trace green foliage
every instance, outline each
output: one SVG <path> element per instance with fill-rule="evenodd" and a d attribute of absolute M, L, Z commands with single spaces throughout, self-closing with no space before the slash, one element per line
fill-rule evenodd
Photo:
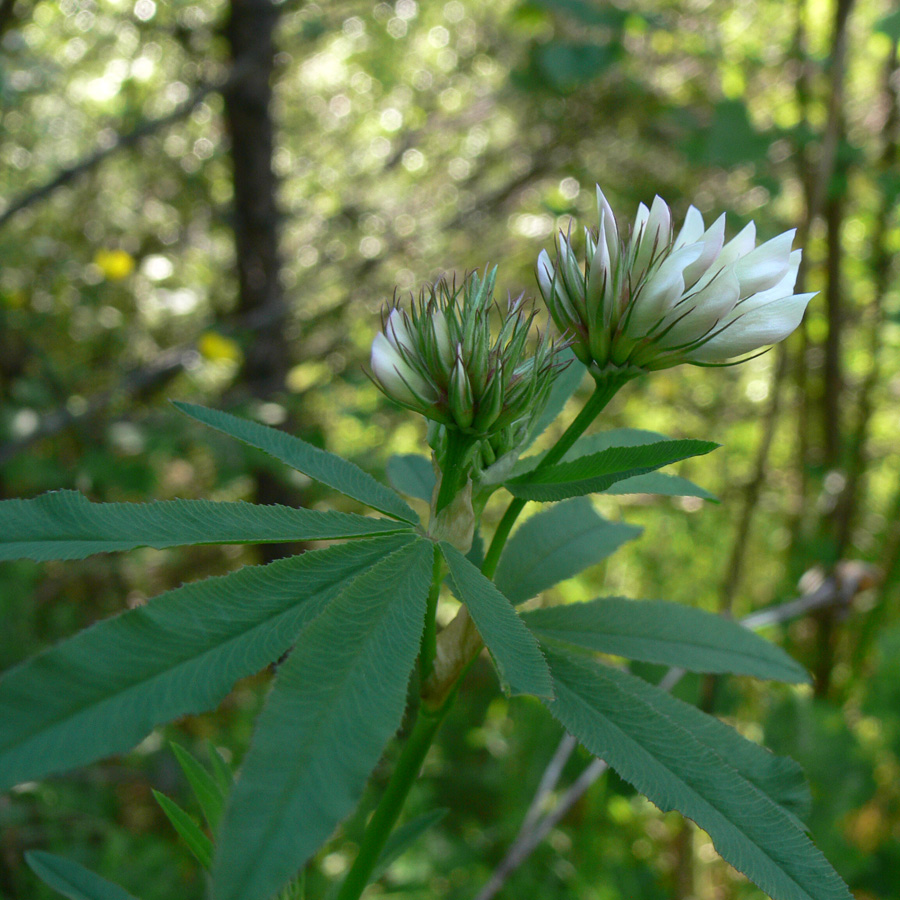
<path fill-rule="evenodd" d="M 435 476 L 433 467 L 429 459 L 423 456 L 414 454 L 392 456 L 388 461 L 386 473 L 393 487 L 399 492 L 426 502 L 431 501 L 435 483 Z"/>
<path fill-rule="evenodd" d="M 780 648 L 731 620 L 697 609 L 663 601 L 638 601 L 617 597 L 605 597 L 590 602 L 569 604 L 531 611 L 524 614 L 526 624 L 542 639 L 646 662 L 675 666 L 698 672 L 729 673 L 794 683 L 809 683 L 811 679 L 804 669 Z"/>
<path fill-rule="evenodd" d="M 261 450 L 314 479 L 364 504 L 402 521 L 415 524 L 419 518 L 398 495 L 358 467 L 336 455 L 315 447 L 290 434 L 218 411 L 187 403 L 175 402 L 175 406 L 186 414 L 220 431 Z"/>
<path fill-rule="evenodd" d="M 851 4 L 848 40 L 836 54 L 835 18 L 801 2 L 790 28 L 771 29 L 786 8 L 773 0 L 758 5 L 627 4 L 542 0 L 526 4 L 277 4 L 276 168 L 281 179 L 285 327 L 258 329 L 255 310 L 247 321 L 234 279 L 233 192 L 222 97 L 204 79 L 225 67 L 227 4 L 4 3 L 1 171 L 6 210 L 24 191 L 39 194 L 21 213 L 3 223 L 0 273 L 0 478 L 3 498 L 78 486 L 94 499 L 265 495 L 265 475 L 278 470 L 281 494 L 266 499 L 318 507 L 320 485 L 302 485 L 274 461 L 260 473 L 251 452 L 206 441 L 162 412 L 167 396 L 245 403 L 270 425 L 284 415 L 314 444 L 348 455 L 373 472 L 388 454 L 416 451 L 421 436 L 375 395 L 361 368 L 375 310 L 399 278 L 402 291 L 451 261 L 459 271 L 499 258 L 513 293 L 533 292 L 533 246 L 548 242 L 569 216 L 592 216 L 595 179 L 625 207 L 659 192 L 678 201 L 728 211 L 730 236 L 752 215 L 762 236 L 802 223 L 816 197 L 827 198 L 829 223 L 804 254 L 808 290 L 836 282 L 838 309 L 812 302 L 803 340 L 733 370 L 656 375 L 634 383 L 608 411 L 608 423 L 627 421 L 670 434 L 714 434 L 728 449 L 703 471 L 703 483 L 726 502 L 665 518 L 634 489 L 691 496 L 691 488 L 661 471 L 612 484 L 603 508 L 645 526 L 646 540 L 628 544 L 601 571 L 587 572 L 578 589 L 668 597 L 714 610 L 732 587 L 735 616 L 796 595 L 796 577 L 820 561 L 840 558 L 878 564 L 885 583 L 872 594 L 854 599 L 845 617 L 786 625 L 777 636 L 819 676 L 817 701 L 795 692 L 771 713 L 771 693 L 746 682 L 721 681 L 716 701 L 802 761 L 813 776 L 815 838 L 860 895 L 891 900 L 897 895 L 897 708 L 890 664 L 859 636 L 860 620 L 873 634 L 887 632 L 896 614 L 897 393 L 887 377 L 898 370 L 896 299 L 888 265 L 896 246 L 893 98 L 900 17 L 889 0 Z M 446 725 L 417 806 L 438 792 L 454 808 L 433 839 L 412 848 L 410 866 L 394 866 L 386 890 L 439 898 L 476 895 L 518 827 L 523 782 L 508 773 L 527 771 L 535 784 L 555 733 L 532 722 L 537 704 L 493 701 L 494 682 L 480 662 Z M 27 787 L 1 804 L 5 893 L 40 900 L 49 896 L 18 862 L 22 849 L 44 845 L 123 878 L 150 900 L 200 900 L 203 885 L 172 842 L 144 783 L 164 778 L 159 756 L 147 746 L 121 763 Z M 542 900 L 674 898 L 694 871 L 694 893 L 713 892 L 727 900 L 759 893 L 709 858 L 701 836 L 678 835 L 614 778 L 591 792 L 553 836 L 571 841 L 577 873 L 555 848 L 514 875 L 507 893 Z M 102 557 L 75 565 L 4 564 L 0 572 L 1 658 L 12 663 L 125 604 L 256 559 L 233 548 Z M 191 736 L 215 735 L 241 757 L 262 687 L 241 685 L 221 712 L 176 727 Z M 61 171 L 99 150 L 104 161 L 59 188 L 39 191 Z M 745 504 L 754 525 L 738 546 L 728 519 Z M 846 504 L 855 514 L 839 553 L 833 534 Z M 596 49 L 628 48 L 593 78 Z M 259 379 L 258 361 L 279 360 L 291 374 Z M 743 563 L 740 584 L 721 569 L 736 548 Z M 148 126 L 137 153 L 115 137 Z M 839 173 L 822 183 L 835 136 Z M 228 337 L 216 354 L 202 340 L 211 332 Z M 190 365 L 157 376 L 171 354 Z M 191 94 L 190 116 L 177 114 L 178 103 Z M 528 70 L 509 91 L 510 70 Z"/>
<path fill-rule="evenodd" d="M 651 472 L 617 482 L 603 491 L 608 494 L 620 495 L 644 493 L 671 496 L 694 496 L 709 500 L 716 500 L 713 494 L 682 477 L 658 472 Z M 655 432 L 630 428 L 621 428 L 603 431 L 581 437 L 566 454 L 563 459 L 569 461 L 614 447 L 629 447 L 646 445 L 669 439 Z M 524 458 L 516 467 L 516 473 L 527 472 L 540 461 L 540 456 Z"/>
<path fill-rule="evenodd" d="M 371 878 L 373 882 L 378 880 L 399 857 L 427 831 L 442 821 L 448 812 L 447 808 L 438 808 L 418 816 L 396 829 L 387 840 Z"/>
<path fill-rule="evenodd" d="M 224 786 L 217 781 L 215 776 L 211 774 L 189 753 L 177 744 L 172 743 L 171 748 L 190 785 L 191 789 L 201 808 L 210 830 L 215 832 L 221 819 L 230 782 Z M 213 759 L 217 758 L 217 753 L 213 748 Z"/>
<path fill-rule="evenodd" d="M 382 520 L 338 512 L 323 512 L 279 506 L 262 506 L 242 502 L 218 503 L 202 500 L 175 500 L 150 503 L 90 503 L 81 493 L 61 490 L 32 500 L 0 500 L 0 560 L 26 558 L 41 561 L 53 559 L 79 559 L 95 553 L 127 550 L 146 545 L 157 549 L 193 544 L 283 542 L 335 539 L 394 533 L 407 529 L 395 521 Z"/>
<path fill-rule="evenodd" d="M 711 442 L 692 440 L 673 440 L 628 447 L 613 447 L 544 469 L 539 472 L 520 475 L 507 482 L 506 486 L 514 496 L 524 499 L 546 501 L 557 500 L 605 490 L 617 482 L 650 472 L 661 467 L 683 459 L 712 452 L 719 445 Z"/>
<path fill-rule="evenodd" d="M 552 696 L 549 672 L 537 643 L 509 602 L 485 576 L 480 573 L 461 553 L 443 541 L 440 546 L 459 594 L 494 661 L 504 690 L 513 694 L 529 694 L 545 697 Z"/>
<path fill-rule="evenodd" d="M 6 786 L 77 766 L 132 747 L 156 725 L 185 714 L 214 708 L 237 680 L 276 660 L 293 643 L 301 629 L 352 581 L 386 554 L 410 544 L 412 537 L 395 536 L 333 547 L 181 587 L 83 632 L 23 663 L 0 680 L 0 702 L 6 711 L 0 723 L 0 783 Z"/>
<path fill-rule="evenodd" d="M 587 498 L 575 498 L 553 506 L 529 519 L 514 535 L 506 546 L 500 560 L 494 580 L 498 588 L 511 602 L 518 604 L 602 561 L 627 541 L 638 538 L 641 528 L 621 523 L 612 523 L 598 515 Z"/>
<path fill-rule="evenodd" d="M 417 540 L 400 548 L 359 577 L 305 629 L 297 646 L 285 662 L 262 715 L 227 810 L 217 844 L 213 878 L 215 900 L 265 900 L 301 867 L 359 800 L 364 784 L 387 742 L 399 726 L 405 704 L 409 675 L 417 653 L 424 621 L 434 550 L 432 543 Z"/>
<path fill-rule="evenodd" d="M 153 795 L 174 828 L 185 842 L 188 848 L 204 869 L 210 870 L 213 856 L 213 846 L 211 841 L 201 830 L 195 821 L 171 799 L 157 791 L 153 791 Z"/>
<path fill-rule="evenodd" d="M 753 880 L 775 900 L 850 900 L 850 893 L 792 815 L 766 796 L 754 782 L 734 767 L 723 746 L 721 755 L 692 733 L 690 718 L 678 715 L 672 704 L 653 698 L 666 696 L 629 674 L 544 647 L 553 673 L 555 699 L 547 705 L 556 718 L 592 752 L 608 761 L 615 770 L 663 810 L 678 809 L 709 833 L 720 855 Z"/>
<path fill-rule="evenodd" d="M 109 882 L 77 863 L 43 851 L 31 851 L 25 855 L 28 864 L 37 875 L 48 885 L 71 900 L 136 900 L 133 896 L 120 887 Z"/>

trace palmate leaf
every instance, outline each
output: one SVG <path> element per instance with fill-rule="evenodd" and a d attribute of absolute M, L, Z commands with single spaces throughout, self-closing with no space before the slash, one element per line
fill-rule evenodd
<path fill-rule="evenodd" d="M 136 900 L 133 896 L 122 888 L 110 882 L 75 862 L 43 851 L 30 851 L 24 855 L 28 865 L 47 885 L 71 900 Z"/>
<path fill-rule="evenodd" d="M 729 745 L 723 741 L 720 753 L 711 746 L 719 738 L 711 729 L 698 735 L 692 733 L 693 716 L 683 713 L 684 704 L 667 695 L 630 674 L 544 646 L 554 679 L 555 700 L 546 704 L 555 717 L 593 753 L 607 761 L 622 777 L 664 811 L 677 809 L 709 833 L 719 854 L 776 900 L 852 900 L 849 891 L 788 810 L 781 808 L 760 786 L 736 767 L 740 762 L 729 755 Z"/>
<path fill-rule="evenodd" d="M 644 474 L 683 459 L 708 453 L 720 445 L 712 442 L 693 440 L 668 440 L 634 447 L 613 447 L 535 472 L 530 472 L 507 481 L 505 485 L 514 496 L 528 500 L 553 501 L 605 490 L 617 482 Z"/>
<path fill-rule="evenodd" d="M 692 671 L 708 673 L 729 673 L 794 683 L 810 683 L 810 678 L 805 669 L 780 648 L 732 620 L 709 612 L 664 601 L 639 601 L 618 597 L 606 597 L 587 602 L 567 604 L 528 612 L 523 615 L 527 625 L 542 640 L 548 639 L 591 650 L 651 663 L 676 666 Z"/>
<path fill-rule="evenodd" d="M 504 690 L 512 694 L 530 694 L 543 697 L 552 697 L 550 675 L 537 642 L 507 599 L 463 554 L 447 543 L 441 541 L 440 546 L 460 600 L 464 603 L 485 645 L 493 658 Z"/>
<path fill-rule="evenodd" d="M 288 433 L 219 411 L 188 403 L 172 401 L 176 407 L 189 416 L 213 428 L 265 452 L 310 477 L 368 506 L 394 518 L 410 523 L 417 523 L 419 518 L 400 496 L 354 464 L 336 455 L 312 445 Z"/>
<path fill-rule="evenodd" d="M 228 806 L 217 845 L 213 876 L 213 894 L 216 900 L 267 900 L 302 866 L 358 801 L 370 772 L 399 725 L 405 705 L 409 675 L 416 658 L 423 628 L 435 549 L 429 541 L 417 540 L 394 552 L 355 581 L 305 629 L 295 649 L 283 665 L 259 722 Z"/>
<path fill-rule="evenodd" d="M 0 681 L 0 788 L 70 768 L 131 748 L 157 725 L 183 715 L 213 709 L 238 679 L 252 674 L 279 657 L 293 643 L 301 628 L 351 581 L 386 555 L 415 540 L 411 535 L 396 535 L 332 547 L 198 582 L 167 592 L 142 606 L 102 622 L 8 671 Z"/>
<path fill-rule="evenodd" d="M 529 519 L 518 529 L 504 549 L 494 580 L 500 591 L 513 603 L 520 603 L 600 562 L 626 542 L 640 536 L 642 529 L 628 524 L 610 522 L 596 513 L 588 498 L 576 498 L 553 506 Z"/>
<path fill-rule="evenodd" d="M 264 506 L 241 502 L 214 502 L 203 500 L 175 500 L 146 503 L 92 503 L 80 493 L 73 491 L 57 491 L 29 500 L 0 500 L 0 560 L 27 558 L 39 561 L 83 558 L 95 553 L 122 551 L 144 546 L 158 549 L 193 544 L 287 542 L 370 536 L 408 530 L 408 526 L 395 521 L 329 511 L 325 512 L 274 505 Z"/>

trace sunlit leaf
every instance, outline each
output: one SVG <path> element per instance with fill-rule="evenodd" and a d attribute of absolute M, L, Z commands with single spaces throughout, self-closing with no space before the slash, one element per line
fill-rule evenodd
<path fill-rule="evenodd" d="M 519 476 L 504 484 L 513 495 L 523 499 L 546 501 L 560 500 L 589 493 L 603 491 L 617 482 L 643 474 L 683 459 L 708 453 L 720 445 L 711 442 L 694 440 L 671 440 L 630 447 L 613 447 L 544 469 Z"/>
<path fill-rule="evenodd" d="M 685 478 L 660 472 L 651 472 L 617 482 L 605 489 L 602 493 L 621 495 L 646 493 L 670 496 L 693 496 L 718 502 L 714 495 Z M 580 437 L 563 458 L 563 463 L 614 447 L 640 446 L 670 440 L 665 436 L 655 432 L 621 427 Z M 514 476 L 519 476 L 533 470 L 541 460 L 544 454 L 538 454 L 519 460 L 513 471 Z"/>

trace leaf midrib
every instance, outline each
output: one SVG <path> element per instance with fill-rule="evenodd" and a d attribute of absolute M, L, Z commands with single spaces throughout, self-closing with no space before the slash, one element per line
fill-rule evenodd
<path fill-rule="evenodd" d="M 690 641 L 679 639 L 677 643 L 684 646 L 721 653 L 727 653 L 738 658 L 766 662 L 770 662 L 766 656 L 754 656 L 743 650 L 734 650 L 723 648 L 719 645 L 707 644 L 697 641 Z M 541 635 L 556 642 L 597 652 L 613 655 L 622 655 L 614 652 L 593 647 L 589 647 L 585 644 L 560 637 L 560 633 L 571 633 L 571 631 L 561 632 L 559 630 L 544 628 L 538 625 L 530 625 L 531 629 Z M 666 643 L 661 639 L 635 635 L 621 632 L 604 632 L 604 634 L 610 634 L 656 645 L 663 645 Z M 793 670 L 783 664 L 778 664 L 782 670 L 789 672 Z M 525 617 L 526 623 L 528 619 L 527 613 Z"/>

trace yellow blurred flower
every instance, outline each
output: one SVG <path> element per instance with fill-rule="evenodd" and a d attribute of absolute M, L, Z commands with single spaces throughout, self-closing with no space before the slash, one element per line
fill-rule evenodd
<path fill-rule="evenodd" d="M 213 362 L 228 362 L 239 364 L 243 358 L 241 348 L 237 342 L 218 333 L 210 331 L 205 333 L 199 338 L 197 346 L 199 351 L 204 358 Z"/>
<path fill-rule="evenodd" d="M 120 249 L 109 250 L 101 249 L 95 253 L 94 260 L 95 265 L 101 270 L 106 280 L 117 281 L 127 278 L 133 271 L 135 267 L 135 259 L 127 252 Z"/>

